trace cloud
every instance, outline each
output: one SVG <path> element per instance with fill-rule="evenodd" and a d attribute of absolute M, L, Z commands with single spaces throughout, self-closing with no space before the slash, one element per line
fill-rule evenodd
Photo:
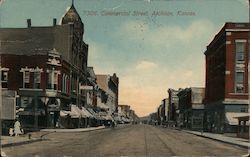
<path fill-rule="evenodd" d="M 250 7 L 249 6 L 249 0 L 237 0 L 246 6 Z"/>
<path fill-rule="evenodd" d="M 197 20 L 192 22 L 189 26 L 181 26 L 177 25 L 167 26 L 156 27 L 150 28 L 150 24 L 143 21 L 131 21 L 127 22 L 120 27 L 117 31 L 117 33 L 120 37 L 120 35 L 125 36 L 129 39 L 134 41 L 148 43 L 152 47 L 161 45 L 161 46 L 173 44 L 176 45 L 177 43 L 180 44 L 187 44 L 194 41 L 197 41 L 202 38 L 213 30 L 213 25 L 209 20 L 205 20 L 201 19 L 202 20 Z"/>
<path fill-rule="evenodd" d="M 155 63 L 147 61 L 142 61 L 137 65 L 136 66 L 136 70 L 146 71 L 151 70 L 153 70 L 159 66 Z"/>
<path fill-rule="evenodd" d="M 127 103 L 133 107 L 140 116 L 142 116 L 154 112 L 161 102 L 161 100 L 168 97 L 167 88 L 175 88 L 173 89 L 192 87 L 204 87 L 205 77 L 205 63 L 203 51 L 206 47 L 206 45 L 213 36 L 209 34 L 214 34 L 214 27 L 212 23 L 206 20 L 198 20 L 185 27 L 177 26 L 166 26 L 159 28 L 152 29 L 150 26 L 140 21 L 133 21 L 126 24 L 122 27 L 120 33 L 126 36 L 132 42 L 140 44 L 144 47 L 145 53 L 151 53 L 150 57 L 157 56 L 156 60 L 145 61 L 145 60 L 138 62 L 133 69 L 120 78 L 120 102 Z"/>
<path fill-rule="evenodd" d="M 94 66 L 97 67 L 98 71 L 103 71 L 111 73 L 114 72 L 118 73 L 118 77 L 120 78 L 119 91 L 119 103 L 131 105 L 131 106 L 139 116 L 143 116 L 155 111 L 157 106 L 161 103 L 161 100 L 168 97 L 167 92 L 168 88 L 176 88 L 174 89 L 190 87 L 204 87 L 205 77 L 205 59 L 203 53 L 207 45 L 211 40 L 217 30 L 211 22 L 207 20 L 197 20 L 185 26 L 171 25 L 158 27 L 152 26 L 147 22 L 136 20 L 124 22 L 113 34 L 114 39 L 126 39 L 126 44 L 121 44 L 121 46 L 116 48 L 98 43 L 91 42 L 90 50 L 89 54 Z M 124 61 L 124 57 L 128 57 L 125 63 Z M 125 48 L 129 45 L 129 49 Z M 120 56 L 116 54 L 121 54 Z"/>
<path fill-rule="evenodd" d="M 110 52 L 110 50 L 107 45 L 106 45 L 92 41 L 89 41 L 89 43 L 92 43 L 89 46 L 88 66 L 93 66 L 96 74 L 110 74 L 117 73 L 117 70 L 115 66 L 116 66 L 114 62 L 112 61 L 111 57 L 107 57 Z"/>

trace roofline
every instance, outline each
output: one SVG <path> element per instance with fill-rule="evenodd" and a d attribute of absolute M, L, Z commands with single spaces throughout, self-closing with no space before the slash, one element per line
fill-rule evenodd
<path fill-rule="evenodd" d="M 236 28 L 227 28 L 230 27 L 232 25 L 239 25 L 243 24 L 244 25 L 249 25 L 249 23 L 245 22 L 226 22 L 219 31 L 210 42 L 207 46 L 205 51 L 204 54 L 206 55 L 208 53 L 209 47 L 210 47 L 220 39 L 224 32 L 233 31 L 233 32 L 238 31 L 250 31 L 249 27 L 248 29 L 244 27 L 240 27 L 234 26 Z M 247 27 L 249 26 L 245 26 Z"/>

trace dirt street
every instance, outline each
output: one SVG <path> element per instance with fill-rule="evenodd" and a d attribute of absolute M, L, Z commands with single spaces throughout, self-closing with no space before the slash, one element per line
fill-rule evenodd
<path fill-rule="evenodd" d="M 100 130 L 89 132 L 67 133 L 50 133 L 44 136 L 47 140 L 13 147 L 4 148 L 4 150 L 9 157 L 119 157 L 123 156 L 134 157 L 156 157 L 179 156 L 216 156 L 220 157 L 235 156 L 240 156 L 247 153 L 247 150 L 238 147 L 193 135 L 180 131 L 171 129 L 156 127 L 148 125 L 130 125 L 130 126 L 111 129 Z"/>

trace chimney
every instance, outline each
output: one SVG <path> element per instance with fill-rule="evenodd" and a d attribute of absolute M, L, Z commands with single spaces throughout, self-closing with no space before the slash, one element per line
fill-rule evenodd
<path fill-rule="evenodd" d="M 56 26 L 57 24 L 57 19 L 55 17 L 53 20 L 53 26 Z"/>
<path fill-rule="evenodd" d="M 31 19 L 27 19 L 27 27 L 30 28 L 31 26 Z"/>

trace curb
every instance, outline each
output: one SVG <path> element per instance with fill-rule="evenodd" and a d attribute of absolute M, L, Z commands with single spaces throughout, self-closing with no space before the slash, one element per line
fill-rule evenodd
<path fill-rule="evenodd" d="M 31 140 L 19 142 L 14 143 L 2 144 L 2 147 L 5 148 L 6 147 L 17 146 L 25 144 L 33 143 L 34 142 L 38 142 L 43 140 L 45 139 L 34 139 L 32 140 Z"/>
<path fill-rule="evenodd" d="M 44 132 L 59 132 L 63 133 L 76 132 L 86 132 L 98 130 L 107 128 L 104 126 L 100 126 L 102 127 L 88 128 L 84 128 L 70 129 L 43 129 L 39 131 Z"/>
<path fill-rule="evenodd" d="M 250 146 L 240 145 L 242 144 L 237 144 L 232 142 L 221 140 L 219 139 L 206 136 L 197 134 L 190 132 L 181 130 L 184 132 L 195 135 L 201 137 L 214 140 L 217 141 L 218 141 L 229 144 L 241 147 L 247 149 L 249 149 Z"/>

